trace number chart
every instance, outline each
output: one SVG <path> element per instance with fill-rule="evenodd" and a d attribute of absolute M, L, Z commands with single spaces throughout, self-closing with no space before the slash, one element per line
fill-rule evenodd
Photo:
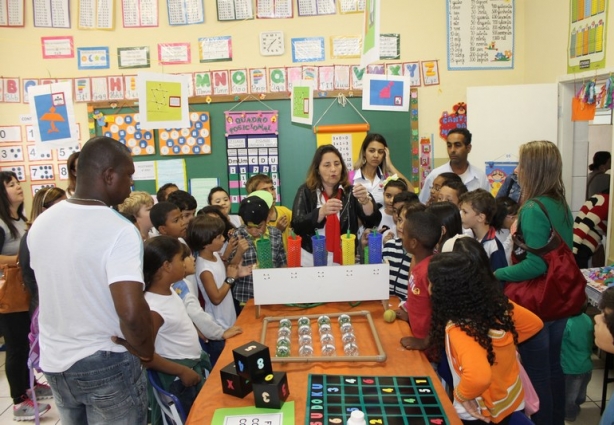
<path fill-rule="evenodd" d="M 191 112 L 190 117 L 191 127 L 180 129 L 165 129 L 159 130 L 159 151 L 161 156 L 194 155 L 211 154 L 211 140 L 210 117 L 208 112 Z"/>
<path fill-rule="evenodd" d="M 133 156 L 153 155 L 155 152 L 154 135 L 152 130 L 142 130 L 140 125 L 138 112 L 131 114 L 118 114 L 112 116 L 112 122 L 106 123 L 104 130 L 104 136 L 113 138 L 121 142 L 129 148 Z"/>
<path fill-rule="evenodd" d="M 270 176 L 277 191 L 277 203 L 281 203 L 280 192 L 279 158 L 277 127 L 277 111 L 226 112 L 226 127 L 229 189 L 233 212 L 237 213 L 240 201 L 248 195 L 245 186 L 248 179 L 252 176 L 258 174 L 265 174 Z"/>
<path fill-rule="evenodd" d="M 361 410 L 365 415 L 366 423 L 377 425 L 444 425 L 449 423 L 431 381 L 430 377 L 412 376 L 401 377 L 393 376 L 371 376 L 323 375 L 309 374 L 308 392 L 305 423 L 338 424 L 345 424 L 353 410 Z"/>

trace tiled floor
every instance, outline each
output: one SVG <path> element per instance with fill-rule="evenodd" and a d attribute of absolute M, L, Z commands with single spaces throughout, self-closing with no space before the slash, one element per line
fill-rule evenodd
<path fill-rule="evenodd" d="M 568 425 L 598 425 L 600 418 L 600 408 L 604 366 L 604 362 L 595 355 L 593 357 L 594 368 L 592 378 L 587 391 L 588 398 L 587 402 L 582 405 L 582 409 L 576 421 L 565 423 Z M 5 353 L 0 351 L 0 425 L 14 425 L 18 423 L 13 421 L 12 408 L 12 400 L 10 397 L 9 389 L 4 368 L 5 362 Z M 52 425 L 61 424 L 57 410 L 52 400 L 45 400 L 43 401 L 52 405 L 51 410 L 41 418 L 41 423 L 47 425 Z M 614 382 L 608 386 L 607 400 L 609 400 L 614 390 Z M 610 377 L 614 376 L 614 372 L 610 372 Z"/>

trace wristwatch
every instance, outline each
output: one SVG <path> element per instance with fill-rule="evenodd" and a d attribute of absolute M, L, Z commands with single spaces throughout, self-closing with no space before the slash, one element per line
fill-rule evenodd
<path fill-rule="evenodd" d="M 229 285 L 231 289 L 234 287 L 235 283 L 235 278 L 230 277 L 226 277 L 225 281 L 223 281 Z"/>

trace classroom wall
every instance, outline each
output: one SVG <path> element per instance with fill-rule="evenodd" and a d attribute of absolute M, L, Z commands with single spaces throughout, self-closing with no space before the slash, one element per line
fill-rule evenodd
<path fill-rule="evenodd" d="M 136 70 L 118 70 L 116 57 L 112 57 L 110 70 L 78 71 L 76 59 L 43 60 L 40 45 L 41 36 L 73 35 L 76 47 L 91 46 L 109 46 L 112 55 L 120 47 L 150 45 L 152 65 L 147 71 L 172 73 L 191 72 L 207 69 L 227 69 L 260 66 L 292 66 L 289 40 L 293 37 L 345 35 L 359 34 L 362 23 L 362 14 L 315 17 L 298 17 L 296 11 L 293 19 L 217 22 L 215 1 L 205 0 L 205 24 L 177 27 L 168 27 L 165 2 L 160 2 L 160 27 L 155 29 L 122 29 L 120 8 L 116 10 L 116 29 L 112 31 L 85 31 L 76 29 L 76 4 L 71 2 L 71 18 L 74 28 L 70 30 L 33 28 L 31 3 L 26 1 L 26 28 L 0 28 L 0 52 L 4 58 L 1 67 L 1 75 L 37 78 L 48 77 L 56 78 L 136 73 Z M 455 103 L 466 100 L 466 88 L 470 86 L 506 85 L 555 81 L 558 76 L 565 73 L 566 30 L 568 11 L 559 0 L 541 0 L 537 2 L 526 0 L 516 0 L 515 31 L 515 58 L 513 70 L 478 71 L 447 71 L 447 30 L 445 1 L 397 0 L 383 0 L 382 6 L 381 32 L 399 33 L 401 37 L 401 61 L 439 60 L 440 86 L 419 87 L 419 122 L 421 135 L 435 135 L 435 157 L 446 157 L 444 145 L 437 135 L 441 113 L 450 110 Z M 233 62 L 198 63 L 197 37 L 231 34 L 233 41 Z M 188 42 L 192 44 L 192 64 L 158 66 L 156 45 L 160 42 Z M 284 30 L 286 40 L 286 53 L 279 57 L 261 57 L 258 51 L 257 33 L 271 29 Z M 27 104 L 0 104 L 0 125 L 19 125 L 19 116 L 30 112 Z M 76 104 L 75 112 L 81 128 L 83 142 L 87 139 L 87 114 L 85 104 Z M 327 60 L 318 64 L 346 63 L 355 64 L 358 59 L 330 60 L 327 43 Z M 386 129 L 372 122 L 372 129 L 386 134 Z M 224 141 L 212 140 L 214 148 Z M 608 40 L 614 38 L 614 31 L 609 31 Z M 58 181 L 59 186 L 65 186 L 66 182 Z M 395 162 L 400 163 L 404 158 L 397 158 Z M 471 104 L 467 111 L 471 115 Z"/>

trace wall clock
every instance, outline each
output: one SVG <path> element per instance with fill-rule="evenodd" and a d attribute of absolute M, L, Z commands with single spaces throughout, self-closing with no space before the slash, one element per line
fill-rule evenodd
<path fill-rule="evenodd" d="M 283 31 L 268 31 L 260 33 L 259 48 L 260 46 L 260 54 L 264 56 L 274 56 L 283 55 L 285 52 L 284 34 Z"/>

